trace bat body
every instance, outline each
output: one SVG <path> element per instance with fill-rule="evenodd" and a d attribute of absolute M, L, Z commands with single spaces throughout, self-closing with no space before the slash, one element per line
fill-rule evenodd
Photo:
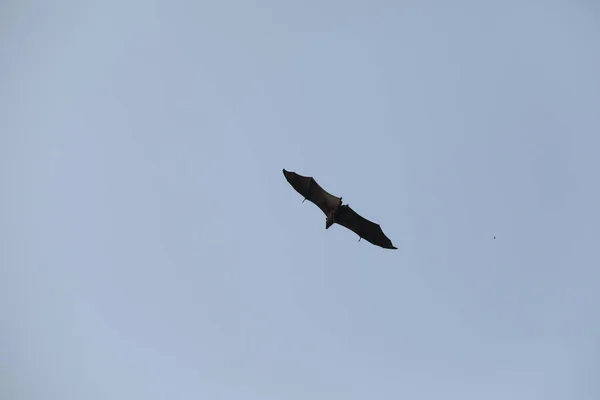
<path fill-rule="evenodd" d="M 283 174 L 290 185 L 300 194 L 304 197 L 303 201 L 308 200 L 316 205 L 326 216 L 326 230 L 335 223 L 345 227 L 356 233 L 360 237 L 359 241 L 363 238 L 369 242 L 377 246 L 388 249 L 397 249 L 383 232 L 380 225 L 368 220 L 357 213 L 346 204 L 342 205 L 342 197 L 338 197 L 329 193 L 318 184 L 313 177 L 308 177 L 283 169 Z"/>

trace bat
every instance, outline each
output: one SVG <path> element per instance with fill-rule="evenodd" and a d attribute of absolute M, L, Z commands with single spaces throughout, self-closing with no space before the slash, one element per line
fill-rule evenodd
<path fill-rule="evenodd" d="M 303 201 L 308 200 L 316 205 L 326 216 L 326 222 L 325 229 L 329 229 L 335 223 L 339 224 L 356 233 L 359 237 L 359 241 L 363 238 L 372 244 L 387 249 L 397 249 L 383 232 L 379 224 L 377 224 L 363 217 L 357 213 L 347 204 L 342 205 L 342 197 L 338 197 L 331 194 L 322 188 L 313 177 L 302 176 L 294 172 L 283 170 L 283 174 L 290 185 L 300 194 L 304 197 Z"/>

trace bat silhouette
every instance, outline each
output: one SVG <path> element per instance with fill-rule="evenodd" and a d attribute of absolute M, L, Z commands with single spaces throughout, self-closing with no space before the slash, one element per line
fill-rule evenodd
<path fill-rule="evenodd" d="M 313 177 L 308 177 L 283 169 L 283 173 L 286 179 L 295 190 L 304 197 L 303 201 L 308 200 L 316 205 L 326 216 L 326 230 L 335 223 L 343 226 L 356 233 L 359 237 L 359 241 L 363 238 L 369 242 L 377 246 L 388 249 L 397 249 L 383 232 L 380 225 L 368 220 L 360 215 L 350 208 L 348 204 L 342 205 L 342 197 L 337 197 L 329 193 L 318 184 Z"/>

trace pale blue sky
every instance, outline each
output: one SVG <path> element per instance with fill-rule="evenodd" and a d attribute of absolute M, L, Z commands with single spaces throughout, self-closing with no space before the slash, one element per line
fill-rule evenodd
<path fill-rule="evenodd" d="M 0 300 L 0 396 L 4 399 L 146 399 L 240 399 L 583 400 L 600 398 L 599 232 L 600 12 L 591 2 L 577 1 L 268 1 L 111 1 L 3 2 L 1 7 L 0 68 L 1 241 Z M 312 177 L 364 216 L 378 222 L 399 250 L 390 251 L 375 247 L 338 225 L 326 231 L 324 214 L 289 187 L 281 172 L 283 168 Z"/>

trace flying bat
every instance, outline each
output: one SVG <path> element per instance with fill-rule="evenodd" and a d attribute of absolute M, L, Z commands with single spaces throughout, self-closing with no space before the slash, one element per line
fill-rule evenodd
<path fill-rule="evenodd" d="M 304 197 L 303 201 L 308 200 L 316 205 L 326 216 L 326 223 L 325 228 L 327 229 L 336 223 L 343 226 L 356 233 L 359 237 L 359 241 L 363 238 L 369 242 L 377 246 L 388 249 L 397 249 L 383 232 L 380 225 L 368 220 L 357 213 L 346 204 L 342 205 L 342 197 L 337 197 L 329 193 L 318 184 L 313 177 L 302 176 L 294 172 L 283 170 L 283 173 L 286 179 L 295 190 Z"/>

